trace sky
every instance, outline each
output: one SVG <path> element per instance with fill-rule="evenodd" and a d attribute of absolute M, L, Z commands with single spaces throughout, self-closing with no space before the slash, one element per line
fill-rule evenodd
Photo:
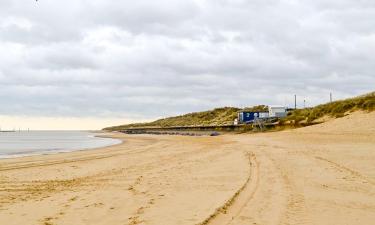
<path fill-rule="evenodd" d="M 225 106 L 243 107 L 262 104 L 293 106 L 295 93 L 300 107 L 306 99 L 306 106 L 312 106 L 329 101 L 329 92 L 336 100 L 375 91 L 375 0 L 172 0 L 138 1 L 78 0 L 0 0 L 0 128 L 5 129 L 99 129 L 105 126 L 144 121 Z"/>

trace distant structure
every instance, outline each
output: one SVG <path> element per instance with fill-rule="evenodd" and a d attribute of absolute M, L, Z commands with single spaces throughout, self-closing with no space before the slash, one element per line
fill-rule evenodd
<path fill-rule="evenodd" d="M 240 124 L 255 123 L 255 121 L 259 122 L 259 120 L 263 120 L 271 118 L 281 118 L 286 117 L 287 113 L 287 108 L 283 106 L 268 106 L 268 112 L 266 111 L 242 111 L 238 113 L 238 117 L 236 121 L 235 119 L 234 125 Z"/>
<path fill-rule="evenodd" d="M 287 113 L 287 108 L 285 106 L 281 106 L 273 105 L 275 106 L 271 106 L 267 107 L 269 108 L 269 117 L 273 117 L 280 118 L 286 117 Z"/>
<path fill-rule="evenodd" d="M 268 118 L 269 116 L 269 112 L 261 111 L 242 111 L 238 113 L 238 123 L 249 123 L 253 122 L 256 118 Z"/>

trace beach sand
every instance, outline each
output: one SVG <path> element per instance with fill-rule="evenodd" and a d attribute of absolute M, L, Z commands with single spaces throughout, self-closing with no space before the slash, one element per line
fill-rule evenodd
<path fill-rule="evenodd" d="M 146 224 L 171 225 L 194 224 L 369 224 L 374 224 L 375 218 L 375 113 L 358 113 L 315 126 L 281 132 L 233 135 L 225 135 L 213 137 L 160 136 L 111 134 L 116 138 L 124 140 L 122 144 L 95 150 L 0 160 L 0 225 L 27 225 L 31 224 L 54 225 L 104 224 L 109 225 Z"/>

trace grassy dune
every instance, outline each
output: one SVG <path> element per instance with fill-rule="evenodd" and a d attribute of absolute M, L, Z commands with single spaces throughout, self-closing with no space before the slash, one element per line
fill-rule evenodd
<path fill-rule="evenodd" d="M 255 111 L 268 111 L 267 106 L 263 105 L 249 107 L 243 109 L 231 107 L 216 108 L 216 109 L 207 111 L 190 113 L 184 115 L 166 118 L 147 123 L 137 123 L 104 128 L 104 130 L 114 131 L 124 129 L 144 127 L 144 128 L 157 127 L 166 128 L 164 127 L 187 126 L 209 126 L 228 125 L 233 124 L 233 120 L 237 117 L 237 113 L 242 110 Z M 294 124 L 303 123 L 312 123 L 317 120 L 324 117 L 331 117 L 336 118 L 345 116 L 347 113 L 359 110 L 370 111 L 375 110 L 375 92 L 373 92 L 368 94 L 348 99 L 336 101 L 330 103 L 319 105 L 313 108 L 299 109 L 289 112 L 288 116 L 280 121 L 282 123 L 280 124 L 293 122 Z"/>
<path fill-rule="evenodd" d="M 147 123 L 139 123 L 117 126 L 105 128 L 105 130 L 111 130 L 111 131 L 131 128 L 142 127 L 163 127 L 186 126 L 205 126 L 228 125 L 233 124 L 233 120 L 237 117 L 237 113 L 243 109 L 232 107 L 224 107 L 222 108 L 217 108 L 213 110 L 198 112 L 191 113 L 179 116 L 166 118 Z M 267 110 L 267 106 L 261 105 L 259 106 L 245 108 L 245 110 Z"/>
<path fill-rule="evenodd" d="M 311 123 L 315 121 L 324 117 L 328 117 L 337 118 L 345 116 L 348 113 L 353 112 L 358 110 L 369 111 L 375 111 L 375 92 L 373 92 L 368 94 L 348 99 L 335 101 L 330 103 L 323 104 L 310 108 L 302 109 L 298 109 L 290 112 L 288 116 L 280 122 L 293 121 L 296 123 L 303 122 L 307 123 Z"/>

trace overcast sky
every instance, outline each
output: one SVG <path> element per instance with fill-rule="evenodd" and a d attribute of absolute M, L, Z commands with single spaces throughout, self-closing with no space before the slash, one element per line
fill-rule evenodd
<path fill-rule="evenodd" d="M 261 104 L 293 105 L 293 95 L 297 93 L 300 107 L 305 98 L 308 106 L 327 102 L 331 91 L 335 99 L 353 96 L 375 90 L 375 0 L 167 0 L 123 0 L 119 1 L 97 0 L 0 0 L 0 127 L 29 126 L 35 129 L 54 129 L 65 128 L 92 129 L 111 124 L 141 121 L 224 106 L 236 106 L 240 107 Z"/>

